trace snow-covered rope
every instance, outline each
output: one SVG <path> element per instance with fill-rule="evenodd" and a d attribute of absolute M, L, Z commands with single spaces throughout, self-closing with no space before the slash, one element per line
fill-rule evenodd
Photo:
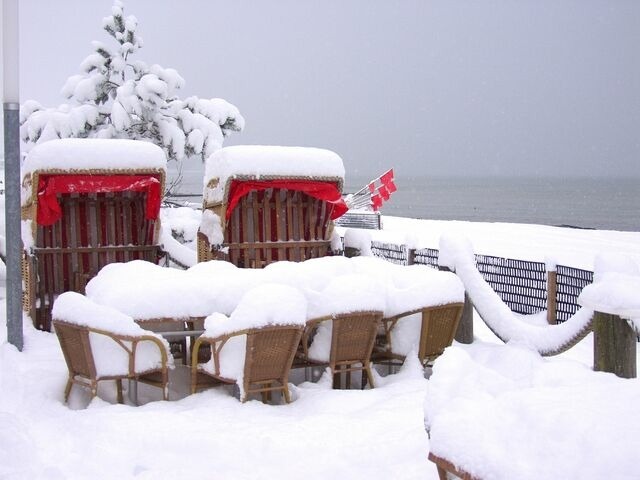
<path fill-rule="evenodd" d="M 186 270 L 197 263 L 197 256 L 196 252 L 183 245 L 174 238 L 171 233 L 171 229 L 167 226 L 162 225 L 161 236 L 162 249 L 169 259 L 172 262 L 181 268 Z"/>
<path fill-rule="evenodd" d="M 523 320 L 524 316 L 514 314 L 482 276 L 476 266 L 472 247 L 466 237 L 442 236 L 440 242 L 439 264 L 453 270 L 462 281 L 476 311 L 492 332 L 503 342 L 515 342 L 527 345 L 545 356 L 557 355 L 571 348 L 584 338 L 592 330 L 593 311 L 583 307 L 566 321 L 557 325 L 534 325 Z"/>

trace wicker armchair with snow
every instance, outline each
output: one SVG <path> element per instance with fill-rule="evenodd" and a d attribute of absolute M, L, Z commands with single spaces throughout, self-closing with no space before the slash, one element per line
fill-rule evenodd
<path fill-rule="evenodd" d="M 464 303 L 450 303 L 444 305 L 430 306 L 404 312 L 381 319 L 384 331 L 378 335 L 372 358 L 375 363 L 387 362 L 391 364 L 402 363 L 409 353 L 417 350 L 418 357 L 423 366 L 428 366 L 452 344 L 464 307 Z"/>
<path fill-rule="evenodd" d="M 245 402 L 251 394 L 260 393 L 264 403 L 270 401 L 272 392 L 280 392 L 285 402 L 291 403 L 288 381 L 289 374 L 304 327 L 306 316 L 306 299 L 297 289 L 285 285 L 265 284 L 249 290 L 229 317 L 220 313 L 213 314 L 205 319 L 205 332 L 196 341 L 192 352 L 191 383 L 191 392 L 221 384 L 237 384 L 240 401 Z M 203 346 L 211 348 L 211 359 L 205 363 L 200 363 L 200 350 Z"/>
<path fill-rule="evenodd" d="M 117 389 L 117 402 L 123 404 L 122 380 L 127 379 L 161 388 L 163 400 L 168 400 L 168 369 L 174 367 L 168 342 L 158 335 L 143 329 L 134 322 L 132 318 L 109 307 L 99 305 L 82 295 L 74 292 L 65 292 L 56 299 L 52 310 L 53 323 L 68 369 L 69 374 L 63 399 L 67 403 L 73 384 L 90 389 L 92 400 L 98 393 L 98 382 L 105 380 L 115 380 Z"/>
<path fill-rule="evenodd" d="M 362 372 L 362 388 L 364 388 L 367 379 L 370 386 L 375 386 L 371 369 L 371 356 L 374 343 L 382 315 L 382 311 L 357 311 L 346 313 L 341 313 L 308 321 L 305 330 L 295 367 L 328 366 L 333 374 L 334 388 L 339 388 L 341 381 L 341 374 L 345 375 L 345 388 L 350 388 L 352 372 Z"/>

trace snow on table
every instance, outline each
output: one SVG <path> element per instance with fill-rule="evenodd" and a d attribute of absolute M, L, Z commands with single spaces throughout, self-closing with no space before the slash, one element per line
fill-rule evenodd
<path fill-rule="evenodd" d="M 323 257 L 302 262 L 276 262 L 263 269 L 240 269 L 228 262 L 214 260 L 198 264 L 185 271 L 164 268 L 148 262 L 138 261 L 106 265 L 86 286 L 86 295 L 97 303 L 110 306 L 140 321 L 166 318 L 183 319 L 208 316 L 214 313 L 234 317 L 244 298 L 251 291 L 264 284 L 288 285 L 305 298 L 305 321 L 335 314 L 363 311 L 381 311 L 386 317 L 420 308 L 464 301 L 464 287 L 454 273 L 437 271 L 425 266 L 399 266 L 374 257 Z M 405 353 L 416 347 L 419 340 L 420 319 L 415 316 L 401 320 L 392 340 Z M 322 326 L 310 348 L 310 356 L 320 360 L 328 358 L 331 334 L 330 324 Z M 291 308 L 290 302 L 273 303 L 265 294 L 262 298 L 263 307 L 272 306 L 286 311 Z M 252 304 L 255 311 L 260 311 L 254 300 Z"/>
<path fill-rule="evenodd" d="M 451 272 L 440 272 L 421 266 L 398 266 L 380 259 L 368 257 L 349 259 L 342 257 L 325 257 L 302 262 L 276 262 L 263 269 L 241 269 L 228 262 L 214 260 L 198 264 L 185 271 L 166 268 L 140 260 L 124 263 L 116 263 L 105 266 L 86 286 L 86 295 L 97 303 L 110 306 L 138 320 L 146 320 L 170 317 L 174 318 L 205 317 L 215 312 L 230 315 L 247 292 L 256 286 L 268 283 L 290 285 L 301 291 L 310 303 L 308 319 L 326 315 L 329 309 L 341 313 L 364 310 L 380 310 L 389 315 L 423 306 L 432 306 L 464 301 L 464 292 L 461 282 Z M 376 279 L 375 294 L 370 293 L 363 299 L 359 293 L 371 279 Z M 340 287 L 329 287 L 331 281 L 341 283 Z M 355 274 L 361 277 L 339 278 Z"/>

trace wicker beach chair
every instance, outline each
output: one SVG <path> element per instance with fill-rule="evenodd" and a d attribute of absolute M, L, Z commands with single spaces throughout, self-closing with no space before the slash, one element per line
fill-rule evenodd
<path fill-rule="evenodd" d="M 374 311 L 358 311 L 360 312 L 344 313 L 308 321 L 303 336 L 295 365 L 296 368 L 314 366 L 329 366 L 334 377 L 334 388 L 339 388 L 341 381 L 341 374 L 345 375 L 345 387 L 350 388 L 351 372 L 362 371 L 362 389 L 367 379 L 371 388 L 375 385 L 370 367 L 372 351 L 380 321 L 382 317 L 382 312 Z M 322 348 L 313 350 L 313 342 L 326 342 L 328 338 L 321 339 L 320 336 L 329 336 L 327 329 L 321 334 L 318 330 L 324 322 L 330 322 L 330 347 L 328 353 Z"/>
<path fill-rule="evenodd" d="M 157 387 L 162 389 L 163 400 L 168 400 L 168 363 L 169 353 L 164 343 L 154 335 L 142 335 L 136 336 L 124 335 L 54 319 L 53 324 L 56 333 L 68 368 L 69 375 L 64 394 L 64 401 L 67 402 L 72 387 L 74 384 L 90 389 L 92 399 L 97 395 L 98 382 L 105 380 L 115 380 L 117 389 L 117 403 L 123 403 L 122 384 L 122 379 L 130 379 Z M 125 368 L 119 369 L 110 365 L 106 369 L 110 372 L 105 374 L 100 373 L 101 367 L 97 364 L 92 347 L 92 336 L 104 340 L 109 339 L 113 341 L 113 345 L 117 345 L 128 358 Z M 145 342 L 151 342 L 157 349 L 155 366 L 148 368 L 139 368 L 136 359 L 138 351 Z"/>
<path fill-rule="evenodd" d="M 149 143 L 126 140 L 68 139 L 46 142 L 34 148 L 26 158 L 22 182 L 23 196 L 22 204 L 23 238 L 25 245 L 22 269 L 24 281 L 23 307 L 30 315 L 37 328 L 50 331 L 51 309 L 56 296 L 66 291 L 84 292 L 85 285 L 105 264 L 141 259 L 157 263 L 161 256 L 159 241 L 159 211 L 165 180 L 164 153 L 157 147 Z M 147 154 L 162 161 L 150 162 L 152 167 L 126 167 L 129 154 L 133 166 L 142 164 L 139 158 Z M 116 145 L 121 156 L 113 159 L 115 168 L 108 168 L 110 160 L 106 154 L 113 149 Z M 88 165 L 105 165 L 99 168 L 77 168 L 85 160 Z M 67 160 L 72 167 L 63 168 Z M 99 157 L 93 163 L 91 157 Z M 24 238 L 29 232 L 31 239 Z"/>
<path fill-rule="evenodd" d="M 373 362 L 379 362 L 400 363 L 404 361 L 405 355 L 397 352 L 394 348 L 392 332 L 400 320 L 415 315 L 415 320 L 421 322 L 420 334 L 418 345 L 418 358 L 424 366 L 432 364 L 434 360 L 444 352 L 445 348 L 452 344 L 464 307 L 464 303 L 452 303 L 443 305 L 426 307 L 401 313 L 394 316 L 382 319 L 382 324 L 384 328 L 384 333 L 378 336 L 373 356 Z"/>
<path fill-rule="evenodd" d="M 272 391 L 280 391 L 288 404 L 291 400 L 288 385 L 288 377 L 303 330 L 303 326 L 274 325 L 237 331 L 232 333 L 215 337 L 200 336 L 195 343 L 192 354 L 192 377 L 191 390 L 193 394 L 198 390 L 219 384 L 232 384 L 237 383 L 241 373 L 240 398 L 241 402 L 245 402 L 250 394 L 260 393 L 264 402 L 270 400 Z M 234 368 L 224 365 L 225 361 L 241 364 L 243 359 L 234 354 L 231 358 L 224 358 L 224 349 L 234 342 L 241 347 L 243 339 L 247 343 L 240 354 L 244 356 L 244 365 L 241 371 L 227 373 Z M 202 357 L 199 352 L 202 346 L 211 348 L 211 360 L 206 364 L 199 363 Z"/>
<path fill-rule="evenodd" d="M 207 171 L 211 173 L 203 193 L 203 222 L 198 234 L 198 262 L 216 259 L 229 261 L 239 267 L 260 268 L 279 260 L 300 261 L 325 256 L 331 252 L 331 239 L 334 226 L 333 220 L 348 210 L 341 196 L 344 171 L 341 160 L 336 154 L 324 150 L 289 147 L 228 147 L 215 154 L 208 162 Z M 326 159 L 325 174 L 317 175 L 298 173 L 310 152 L 316 164 Z M 264 167 L 260 174 L 255 174 L 257 158 Z M 293 165 L 291 174 L 286 173 L 288 164 Z M 270 167 L 279 173 L 269 174 Z"/>

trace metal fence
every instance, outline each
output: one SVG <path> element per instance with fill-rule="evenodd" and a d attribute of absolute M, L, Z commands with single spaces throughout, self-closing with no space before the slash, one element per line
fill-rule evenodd
<path fill-rule="evenodd" d="M 402 245 L 372 241 L 371 246 L 371 251 L 374 256 L 381 258 L 396 264 L 404 265 L 408 265 L 408 249 L 406 245 Z"/>
<path fill-rule="evenodd" d="M 547 308 L 547 287 L 545 263 L 511 259 L 482 255 L 476 255 L 477 268 L 485 279 L 512 311 L 522 314 L 530 314 L 539 312 Z"/>
<path fill-rule="evenodd" d="M 437 268 L 439 267 L 438 259 L 439 255 L 439 251 L 437 249 L 425 248 L 423 249 L 418 249 L 409 251 L 409 256 L 413 252 L 412 256 L 413 260 L 413 263 L 425 265 Z"/>
<path fill-rule="evenodd" d="M 483 255 L 475 255 L 477 267 L 483 277 L 511 310 L 521 314 L 533 314 L 547 309 L 547 275 L 545 263 Z M 556 303 L 556 323 L 565 322 L 580 308 L 576 300 L 584 287 L 593 282 L 593 272 L 565 266 L 558 265 L 556 279 L 557 284 Z M 438 268 L 438 250 L 429 248 L 413 250 L 404 245 L 372 241 L 371 248 L 373 255 L 398 264 L 420 264 Z"/>
<path fill-rule="evenodd" d="M 593 272 L 565 266 L 556 265 L 556 282 L 557 286 L 556 303 L 556 317 L 557 323 L 563 322 L 570 318 L 580 307 L 577 303 L 577 299 L 583 288 L 593 282 Z"/>

